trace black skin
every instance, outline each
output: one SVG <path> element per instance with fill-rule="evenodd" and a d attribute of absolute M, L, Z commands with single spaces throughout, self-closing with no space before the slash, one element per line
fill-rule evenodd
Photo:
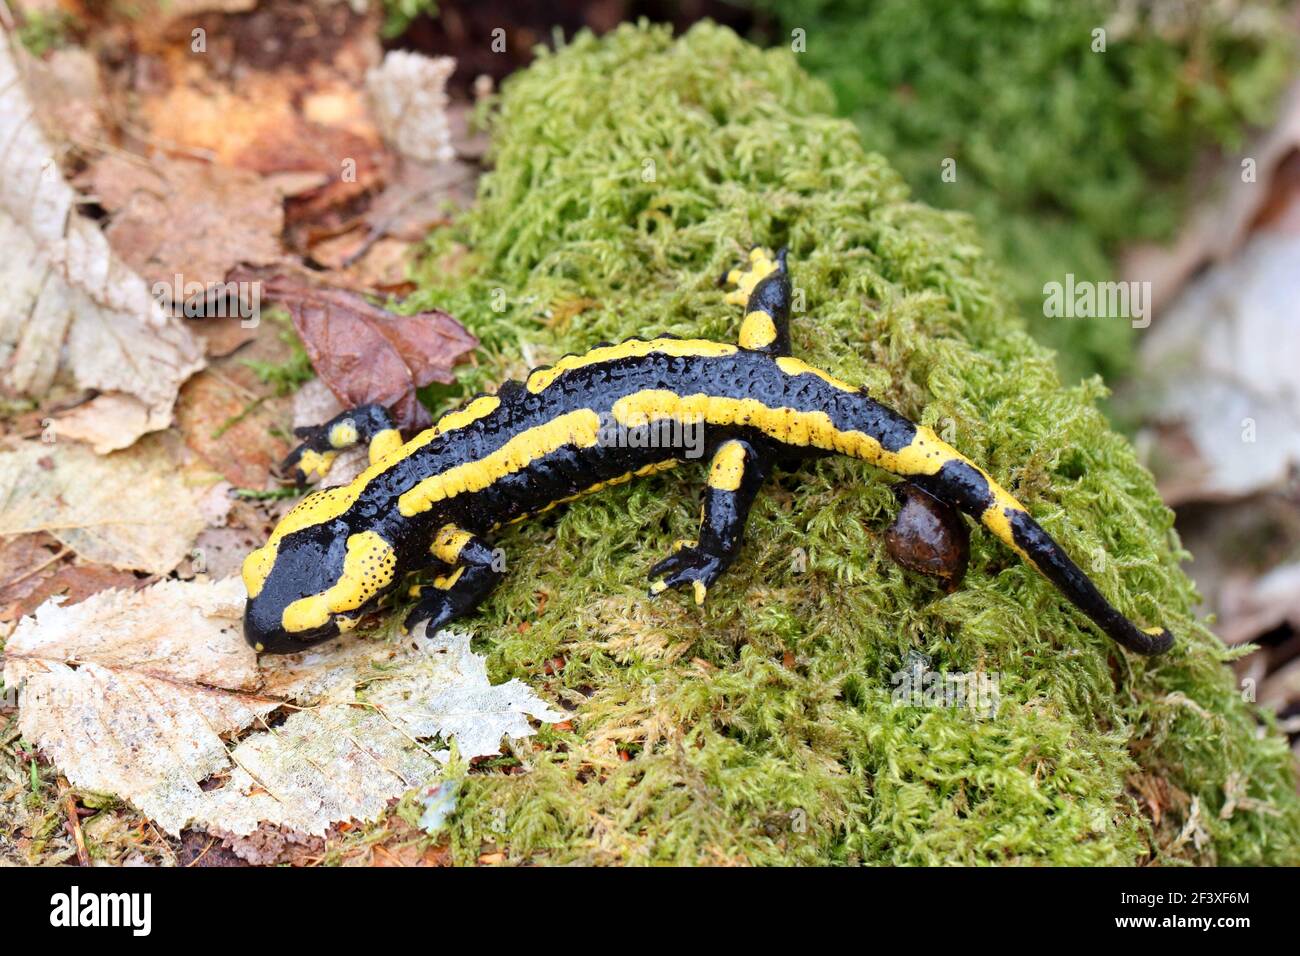
<path fill-rule="evenodd" d="M 779 269 L 754 286 L 745 312 L 761 309 L 772 317 L 778 336 L 769 346 L 722 356 L 673 356 L 661 352 L 617 358 L 568 370 L 538 394 L 519 382 L 507 382 L 497 391 L 498 407 L 470 423 L 438 435 L 370 480 L 342 514 L 283 536 L 274 564 L 257 597 L 249 601 L 245 616 L 246 638 L 267 652 L 293 652 L 339 634 L 336 621 L 311 631 L 285 632 L 280 624 L 282 610 L 294 600 L 325 591 L 340 575 L 348 537 L 367 530 L 377 534 L 394 549 L 398 573 L 390 586 L 347 616 L 355 622 L 398 586 L 404 573 L 431 567 L 448 569 L 429 552 L 437 530 L 450 524 L 474 536 L 457 558 L 461 576 L 446 589 L 431 589 L 409 614 L 408 623 L 439 627 L 474 610 L 503 575 L 493 564 L 487 538 L 498 528 L 571 498 L 595 485 L 669 460 L 690 458 L 688 447 L 641 447 L 601 442 L 588 447 L 567 444 L 478 489 L 455 494 L 410 517 L 400 514 L 398 498 L 422 480 L 485 458 L 510 440 L 572 412 L 588 410 L 604 416 L 620 398 L 651 389 L 758 401 L 767 407 L 824 413 L 838 430 L 865 433 L 891 453 L 911 445 L 918 427 L 861 391 L 845 391 L 811 374 L 786 374 L 774 359 L 789 352 L 790 282 L 782 251 Z M 680 549 L 651 568 L 651 577 L 670 587 L 711 586 L 737 557 L 751 503 L 772 467 L 826 454 L 815 448 L 780 443 L 755 426 L 706 426 L 704 447 L 709 455 L 728 441 L 741 441 L 746 452 L 743 479 L 734 491 L 707 488 L 698 543 Z M 1160 654 L 1173 643 L 1168 631 L 1146 634 L 1111 606 L 1082 571 L 1028 514 L 1015 514 L 1010 526 L 1016 543 L 1063 594 L 1117 642 L 1141 654 Z M 955 510 L 978 519 L 995 500 L 986 478 L 970 464 L 950 460 L 934 475 L 913 477 L 904 494 L 923 493 L 935 502 L 930 515 L 944 527 L 936 547 L 952 550 L 957 536 Z M 356 424 L 362 440 L 393 426 L 383 408 L 367 406 L 344 414 Z M 305 448 L 327 449 L 330 423 L 306 434 Z M 953 554 L 937 576 L 952 579 Z M 285 462 L 292 469 L 304 452 L 300 447 Z"/>

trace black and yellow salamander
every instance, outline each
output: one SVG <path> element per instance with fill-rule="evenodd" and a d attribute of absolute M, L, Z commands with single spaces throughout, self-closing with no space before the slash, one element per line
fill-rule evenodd
<path fill-rule="evenodd" d="M 745 264 L 724 276 L 728 302 L 745 307 L 738 344 L 664 337 L 601 345 L 504 384 L 495 395 L 480 395 L 405 443 L 382 407 L 352 408 L 322 426 L 299 431 L 304 441 L 284 463 L 302 478 L 326 472 L 340 449 L 367 441 L 371 465 L 350 484 L 312 492 L 281 520 L 265 545 L 250 553 L 241 570 L 248 594 L 244 625 L 246 638 L 257 651 L 291 653 L 349 630 L 412 570 L 441 569 L 405 620 L 409 628 L 426 621 L 430 632 L 475 609 L 505 572 L 487 537 L 498 528 L 604 487 L 673 466 L 685 458 L 706 454 L 710 463 L 698 541 L 684 541 L 650 570 L 651 594 L 687 586 L 698 603 L 737 556 L 750 506 L 774 463 L 838 452 L 907 478 L 910 494 L 923 493 L 964 532 L 954 508 L 971 516 L 1038 570 L 1110 637 L 1140 655 L 1165 652 L 1174 640 L 1165 628 L 1140 629 L 1121 614 L 1020 504 L 985 472 L 924 426 L 917 426 L 856 387 L 789 355 L 790 283 L 785 254 L 755 248 Z M 654 440 L 665 428 L 679 440 Z M 680 440 L 694 429 L 700 442 Z"/>

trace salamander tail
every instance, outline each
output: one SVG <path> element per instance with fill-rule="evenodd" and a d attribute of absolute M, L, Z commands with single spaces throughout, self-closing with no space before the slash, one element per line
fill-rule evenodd
<path fill-rule="evenodd" d="M 1139 654 L 1151 656 L 1167 651 L 1173 645 L 1173 635 L 1164 627 L 1140 628 L 1109 603 L 1091 580 L 1015 498 L 998 485 L 988 474 L 940 440 L 929 429 L 917 428 L 917 439 L 928 444 L 947 460 L 932 474 L 910 476 L 913 482 L 927 492 L 969 514 L 1039 571 L 1072 603 L 1082 611 L 1104 632 L 1121 645 Z"/>

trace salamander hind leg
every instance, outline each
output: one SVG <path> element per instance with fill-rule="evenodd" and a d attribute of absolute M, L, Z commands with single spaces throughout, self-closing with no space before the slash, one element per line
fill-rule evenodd
<path fill-rule="evenodd" d="M 448 573 L 435 579 L 432 587 L 422 590 L 420 599 L 403 622 L 410 631 L 423 622 L 427 622 L 426 633 L 432 634 L 452 621 L 473 611 L 504 576 L 504 568 L 498 554 L 477 536 L 449 524 L 438 532 L 431 548 L 433 556 L 451 567 Z"/>
<path fill-rule="evenodd" d="M 369 443 L 369 460 L 373 463 L 402 445 L 401 436 L 385 408 L 377 404 L 366 404 L 343 412 L 322 425 L 295 428 L 295 436 L 304 440 L 285 459 L 280 466 L 281 474 L 291 475 L 301 484 L 314 475 L 324 478 L 341 451 L 362 442 Z"/>
<path fill-rule="evenodd" d="M 734 560 L 742 544 L 744 527 L 754 499 L 769 469 L 767 457 L 748 442 L 731 438 L 719 446 L 712 459 L 703 508 L 703 517 L 698 541 L 679 541 L 673 553 L 650 568 L 650 595 L 655 596 L 669 589 L 691 585 L 696 604 L 703 604 L 709 589 Z"/>

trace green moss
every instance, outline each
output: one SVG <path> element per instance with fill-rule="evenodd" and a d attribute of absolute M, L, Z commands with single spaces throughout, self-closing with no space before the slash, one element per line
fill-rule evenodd
<path fill-rule="evenodd" d="M 1011 553 L 977 530 L 966 585 L 951 596 L 889 562 L 881 538 L 895 507 L 883 477 L 860 463 L 832 459 L 775 478 L 756 506 L 744 555 L 699 610 L 681 596 L 645 597 L 646 568 L 696 527 L 702 465 L 616 488 L 504 536 L 511 577 L 470 623 L 497 679 L 526 678 L 572 710 L 572 727 L 549 728 L 516 754 L 522 765 L 470 771 L 451 825 L 453 856 L 464 863 L 496 844 L 515 862 L 971 863 L 1297 862 L 1300 821 L 1289 752 L 1277 733 L 1257 734 L 1257 717 L 1234 688 L 1222 645 L 1197 621 L 1170 516 L 1127 443 L 1105 427 L 1096 384 L 1063 390 L 1049 358 L 1015 319 L 966 219 L 910 201 L 905 183 L 831 110 L 832 97 L 783 51 L 763 52 L 706 23 L 675 42 L 665 29 L 624 27 L 601 41 L 585 35 L 508 81 L 493 119 L 495 168 L 481 183 L 479 203 L 455 232 L 437 235 L 414 307 L 443 306 L 483 338 L 482 362 L 463 382 L 469 392 L 596 342 L 661 331 L 733 341 L 740 318 L 713 283 L 753 242 L 786 244 L 806 308 L 793 322 L 794 351 L 937 428 L 1017 494 L 1126 612 L 1145 623 L 1164 621 L 1180 636 L 1175 650 L 1154 662 L 1122 654 Z M 1002 703 L 989 720 L 962 709 L 895 705 L 893 678 L 920 651 L 941 671 L 995 675 Z"/>
<path fill-rule="evenodd" d="M 383 0 L 384 20 L 381 29 L 382 36 L 386 39 L 393 39 L 402 35 L 416 19 L 422 16 L 434 17 L 438 15 L 437 0 Z"/>
<path fill-rule="evenodd" d="M 68 12 L 60 10 L 49 11 L 37 10 L 30 10 L 23 15 L 21 24 L 17 30 L 18 40 L 27 51 L 34 56 L 41 57 L 53 50 L 67 46 L 69 33 L 79 28 L 79 20 Z"/>
<path fill-rule="evenodd" d="M 973 213 L 1036 337 L 1057 349 L 1066 380 L 1097 370 L 1112 376 L 1128 368 L 1135 335 L 1124 321 L 1069 321 L 1042 317 L 1042 285 L 1071 273 L 1094 281 L 1112 278 L 1109 257 L 1120 244 L 1170 236 L 1186 203 L 1189 171 L 1208 145 L 1239 146 L 1248 124 L 1269 121 L 1271 104 L 1293 70 L 1294 44 L 1282 4 L 1269 0 L 1222 4 L 1159 0 L 1141 5 L 1113 0 L 973 0 L 754 0 L 777 16 L 785 45 L 792 30 L 804 31 L 803 67 L 832 85 L 839 110 L 859 124 L 865 143 L 886 155 L 926 202 Z M 956 160 L 956 182 L 941 179 L 941 163 Z M 1098 28 L 1106 30 L 1104 51 L 1094 49 Z"/>

